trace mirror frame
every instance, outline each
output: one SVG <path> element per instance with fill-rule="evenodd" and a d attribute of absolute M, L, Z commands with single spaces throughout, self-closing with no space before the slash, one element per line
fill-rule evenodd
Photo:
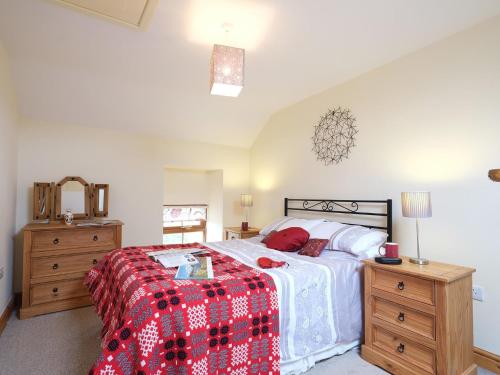
<path fill-rule="evenodd" d="M 67 182 L 71 181 L 75 181 L 79 182 L 83 185 L 84 189 L 84 197 L 85 201 L 84 203 L 85 209 L 85 213 L 73 213 L 75 219 L 88 219 L 91 217 L 90 200 L 90 185 L 84 180 L 81 177 L 73 176 L 66 177 L 56 184 L 55 214 L 56 219 L 63 219 L 63 214 L 61 211 L 61 194 L 62 186 Z"/>
<path fill-rule="evenodd" d="M 92 198 L 92 208 L 94 217 L 108 217 L 108 210 L 109 188 L 109 184 L 91 184 Z M 99 209 L 99 190 L 104 189 L 103 205 L 103 209 L 101 212 Z"/>
<path fill-rule="evenodd" d="M 35 182 L 33 189 L 33 220 L 44 220 L 52 218 L 53 206 L 53 198 L 54 188 L 55 184 L 46 182 Z M 47 193 L 45 196 L 46 201 L 45 204 L 46 208 L 44 213 L 41 212 L 42 201 L 41 200 L 41 192 L 46 189 Z"/>

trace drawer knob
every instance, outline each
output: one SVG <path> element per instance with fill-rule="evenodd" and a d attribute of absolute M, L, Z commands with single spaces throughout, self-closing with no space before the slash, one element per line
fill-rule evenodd
<path fill-rule="evenodd" d="M 54 295 L 57 295 L 58 292 L 58 288 L 56 287 L 55 286 L 52 290 L 52 291 Z"/>
<path fill-rule="evenodd" d="M 56 238 L 53 240 L 53 244 L 55 245 L 59 244 L 59 240 L 60 239 Z"/>
<path fill-rule="evenodd" d="M 404 290 L 405 286 L 404 282 L 402 281 L 400 281 L 397 286 L 399 290 Z"/>
<path fill-rule="evenodd" d="M 405 320 L 405 314 L 402 312 L 400 312 L 398 316 L 398 320 L 402 322 Z"/>
<path fill-rule="evenodd" d="M 400 353 L 404 353 L 405 347 L 406 346 L 402 343 L 401 342 L 397 348 L 397 351 Z"/>
<path fill-rule="evenodd" d="M 53 270 L 57 270 L 59 267 L 57 263 L 56 263 L 54 264 L 53 264 L 52 268 Z"/>
<path fill-rule="evenodd" d="M 92 263 L 95 265 L 98 263 L 97 259 L 93 259 Z"/>
<path fill-rule="evenodd" d="M 98 241 L 98 236 L 96 235 L 93 236 L 93 241 Z"/>

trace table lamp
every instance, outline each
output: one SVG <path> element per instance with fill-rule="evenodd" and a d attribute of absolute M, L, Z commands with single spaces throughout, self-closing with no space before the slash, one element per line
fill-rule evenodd
<path fill-rule="evenodd" d="M 417 247 L 417 258 L 410 258 L 409 261 L 414 264 L 425 265 L 429 263 L 428 259 L 421 258 L 420 254 L 419 235 L 419 218 L 427 218 L 432 216 L 432 212 L 430 192 L 402 192 L 401 195 L 402 213 L 404 217 L 416 218 Z"/>
<path fill-rule="evenodd" d="M 247 231 L 249 227 L 248 222 L 248 220 L 249 208 L 253 206 L 253 199 L 251 194 L 241 194 L 241 198 L 240 203 L 241 207 L 243 207 L 245 211 L 245 221 L 241 223 L 241 228 L 243 231 Z"/>

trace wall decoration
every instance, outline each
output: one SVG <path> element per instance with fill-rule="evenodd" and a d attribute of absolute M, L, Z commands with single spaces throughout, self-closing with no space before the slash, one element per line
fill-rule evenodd
<path fill-rule="evenodd" d="M 343 159 L 347 159 L 353 147 L 355 147 L 355 135 L 359 132 L 354 124 L 356 120 L 352 115 L 350 110 L 339 107 L 329 111 L 323 115 L 318 123 L 314 128 L 314 134 L 312 138 L 313 144 L 313 151 L 317 156 L 317 161 L 322 161 L 325 165 L 336 164 L 340 163 Z"/>

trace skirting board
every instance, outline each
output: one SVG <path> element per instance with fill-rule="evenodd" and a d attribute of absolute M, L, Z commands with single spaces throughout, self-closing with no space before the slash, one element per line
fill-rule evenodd
<path fill-rule="evenodd" d="M 474 346 L 474 360 L 477 365 L 488 370 L 497 374 L 500 374 L 500 356 Z"/>
<path fill-rule="evenodd" d="M 9 302 L 7 306 L 0 317 L 0 335 L 1 335 L 15 307 L 15 302 L 14 295 Z"/>

